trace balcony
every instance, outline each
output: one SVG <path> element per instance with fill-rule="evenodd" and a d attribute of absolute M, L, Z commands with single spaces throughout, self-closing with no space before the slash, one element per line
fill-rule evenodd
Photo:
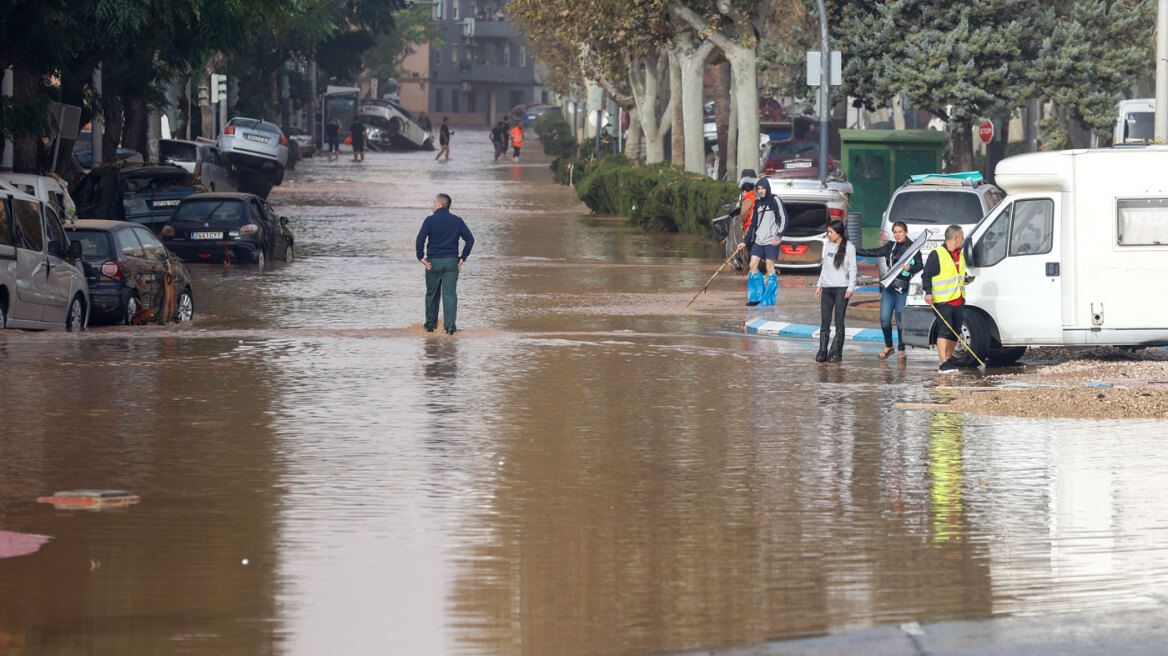
<path fill-rule="evenodd" d="M 510 22 L 501 18 L 480 18 L 468 17 L 463 19 L 462 32 L 464 38 L 513 38 L 517 36 Z"/>
<path fill-rule="evenodd" d="M 529 66 L 510 66 L 494 64 L 473 63 L 464 61 L 460 65 L 456 75 L 458 80 L 475 83 L 520 84 L 529 84 L 534 81 L 533 72 Z"/>

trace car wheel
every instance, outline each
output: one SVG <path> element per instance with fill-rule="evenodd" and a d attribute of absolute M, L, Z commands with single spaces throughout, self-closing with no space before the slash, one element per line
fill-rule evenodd
<path fill-rule="evenodd" d="M 133 324 L 133 319 L 140 309 L 140 302 L 136 293 L 131 293 L 127 299 L 123 312 L 122 321 L 123 324 L 128 326 Z"/>
<path fill-rule="evenodd" d="M 284 253 L 284 262 L 292 262 L 294 257 L 294 251 L 292 243 L 287 243 Z"/>
<path fill-rule="evenodd" d="M 262 272 L 264 268 L 266 261 L 264 252 L 261 250 L 257 250 L 255 257 L 254 262 L 258 270 Z"/>
<path fill-rule="evenodd" d="M 193 297 L 190 289 L 188 288 L 181 293 L 176 306 L 175 321 L 179 323 L 188 322 L 193 319 L 194 309 Z"/>
<path fill-rule="evenodd" d="M 967 309 L 964 314 L 961 330 L 961 335 L 966 344 L 963 344 L 959 341 L 955 348 L 952 356 L 957 362 L 959 366 L 966 367 L 976 366 L 978 362 L 974 355 L 983 359 L 988 356 L 992 342 L 988 320 L 978 311 Z M 973 349 L 973 354 L 969 353 L 969 349 Z"/>
<path fill-rule="evenodd" d="M 85 317 L 83 301 L 81 295 L 75 296 L 70 304 L 69 311 L 66 319 L 65 326 L 66 330 L 70 332 L 78 332 L 84 329 Z"/>
<path fill-rule="evenodd" d="M 273 185 L 276 186 L 281 185 L 283 181 L 285 172 L 285 167 L 281 166 L 278 166 L 275 175 L 273 179 Z"/>
<path fill-rule="evenodd" d="M 0 329 L 6 328 L 6 309 L 4 305 L 0 304 Z"/>

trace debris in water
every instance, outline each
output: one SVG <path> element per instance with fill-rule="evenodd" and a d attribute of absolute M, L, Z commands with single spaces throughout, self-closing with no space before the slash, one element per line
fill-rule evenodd
<path fill-rule="evenodd" d="M 34 553 L 52 538 L 48 536 L 13 532 L 0 530 L 0 559 L 23 556 Z"/>
<path fill-rule="evenodd" d="M 36 500 L 40 503 L 49 503 L 60 509 L 96 509 L 112 507 L 117 507 L 135 504 L 140 501 L 140 497 L 129 492 L 120 490 L 104 490 L 91 489 L 87 490 L 80 490 L 60 491 L 49 497 L 40 497 Z"/>

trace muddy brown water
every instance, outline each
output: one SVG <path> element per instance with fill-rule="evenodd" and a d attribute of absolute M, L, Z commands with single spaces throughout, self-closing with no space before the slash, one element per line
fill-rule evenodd
<path fill-rule="evenodd" d="M 485 133 L 458 130 L 450 163 L 426 153 L 370 153 L 363 164 L 306 160 L 271 199 L 296 230 L 298 261 L 259 273 L 246 267 L 195 267 L 197 320 L 186 327 L 100 327 L 82 334 L 0 333 L 0 530 L 53 536 L 33 555 L 0 559 L 0 654 L 645 654 L 737 645 L 903 622 L 1119 608 L 1159 603 L 1168 582 L 1167 451 L 1160 422 L 1002 419 L 895 408 L 897 402 L 929 402 L 937 384 L 932 357 L 913 357 L 905 368 L 875 364 L 876 346 L 847 345 L 843 365 L 815 365 L 808 341 L 748 338 L 724 330 L 745 318 L 730 277 L 694 311 L 679 310 L 719 263 L 718 248 L 693 237 L 641 233 L 587 211 L 567 188 L 554 185 L 542 155 L 495 165 Z M 437 191 L 448 191 L 478 240 L 460 283 L 460 335 L 422 333 L 422 268 L 413 258 L 413 238 Z M 98 512 L 54 509 L 35 497 L 76 488 L 121 488 L 142 496 L 136 506 Z"/>

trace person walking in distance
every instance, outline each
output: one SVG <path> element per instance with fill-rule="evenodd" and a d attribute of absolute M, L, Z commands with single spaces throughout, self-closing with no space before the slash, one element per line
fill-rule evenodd
<path fill-rule="evenodd" d="M 788 222 L 784 208 L 771 193 L 769 181 L 766 177 L 757 179 L 755 190 L 756 197 L 750 225 L 744 239 L 738 248 L 745 249 L 747 244 L 751 243 L 748 281 L 748 306 L 759 305 L 768 306 L 776 304 L 777 276 L 776 261 L 778 257 L 779 247 Z M 765 279 L 759 271 L 760 262 L 765 260 L 768 273 Z"/>
<path fill-rule="evenodd" d="M 364 161 L 365 140 L 366 126 L 356 117 L 350 127 L 351 144 L 353 151 L 353 161 Z"/>
<path fill-rule="evenodd" d="M 331 161 L 339 157 L 339 149 L 341 124 L 339 119 L 335 119 L 326 124 L 325 129 L 325 133 L 328 150 L 327 155 L 328 160 Z"/>
<path fill-rule="evenodd" d="M 884 338 L 885 347 L 878 357 L 883 360 L 889 357 L 894 351 L 892 337 L 892 319 L 895 314 L 898 331 L 898 358 L 906 358 L 905 345 L 903 339 L 902 311 L 905 306 L 911 277 L 923 268 L 921 255 L 917 254 L 904 264 L 896 277 L 887 285 L 881 288 L 880 323 Z M 897 221 L 892 226 L 893 239 L 887 241 L 880 247 L 869 249 L 857 249 L 857 255 L 869 257 L 883 257 L 889 268 L 893 267 L 912 245 L 907 235 L 907 225 L 902 221 Z"/>
<path fill-rule="evenodd" d="M 838 220 L 831 220 L 827 229 L 828 243 L 824 248 L 820 275 L 816 285 L 815 296 L 821 300 L 821 320 L 819 349 L 815 358 L 817 362 L 837 362 L 841 360 L 845 327 L 844 322 L 847 304 L 854 291 L 857 277 L 856 253 L 854 245 L 848 241 L 844 224 Z M 833 322 L 835 332 L 828 344 Z"/>
<path fill-rule="evenodd" d="M 447 334 L 454 334 L 457 329 L 457 282 L 459 274 L 474 245 L 474 238 L 463 219 L 451 213 L 451 196 L 440 192 L 435 199 L 432 214 L 424 220 L 416 239 L 416 256 L 426 269 L 425 321 L 424 326 L 427 332 L 433 332 L 437 327 L 440 295 L 443 312 L 443 325 Z M 458 247 L 460 238 L 463 242 L 462 252 L 459 256 Z"/>
<path fill-rule="evenodd" d="M 515 126 L 511 128 L 510 135 L 511 145 L 513 149 L 513 160 L 519 161 L 523 138 L 522 122 L 517 121 Z"/>
<path fill-rule="evenodd" d="M 440 148 L 434 160 L 440 159 L 444 154 L 446 161 L 450 159 L 449 153 L 450 153 L 449 147 L 450 137 L 454 132 L 449 129 L 448 117 L 444 117 L 439 132 L 439 140 Z"/>
<path fill-rule="evenodd" d="M 496 161 L 506 152 L 506 132 L 504 126 L 504 122 L 500 120 L 496 124 L 492 129 L 490 133 L 490 139 L 494 147 L 494 160 Z"/>
<path fill-rule="evenodd" d="M 967 278 L 965 261 L 962 246 L 964 240 L 963 229 L 958 224 L 946 227 L 944 244 L 927 255 L 922 274 L 922 288 L 925 294 L 925 301 L 932 305 L 939 317 L 945 320 L 938 324 L 936 344 L 940 363 L 938 372 L 948 372 L 958 369 L 958 364 L 952 357 L 963 324 L 964 286 L 973 280 Z"/>

